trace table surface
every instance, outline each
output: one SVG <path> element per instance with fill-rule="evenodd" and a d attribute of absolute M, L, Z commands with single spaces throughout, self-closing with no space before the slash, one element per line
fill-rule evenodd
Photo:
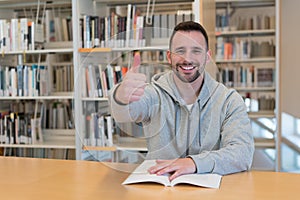
<path fill-rule="evenodd" d="M 277 172 L 255 171 L 246 172 L 223 176 L 221 183 L 220 189 L 213 189 L 187 185 L 178 185 L 174 187 L 166 187 L 162 185 L 153 183 L 148 183 L 128 185 L 120 185 L 137 165 L 118 163 L 107 163 L 91 161 L 81 161 L 59 160 L 28 158 L 0 157 L 0 199 L 15 199 L 62 200 L 70 199 L 74 200 L 78 199 L 82 200 L 87 199 L 141 199 L 145 200 L 150 199 L 217 199 L 226 200 L 239 199 L 246 200 L 251 199 L 256 200 L 260 199 L 265 200 L 270 199 L 274 200 L 279 199 L 300 199 L 300 174 Z"/>

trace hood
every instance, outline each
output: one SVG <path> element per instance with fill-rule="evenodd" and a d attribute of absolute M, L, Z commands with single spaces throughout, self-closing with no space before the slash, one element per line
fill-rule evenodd
<path fill-rule="evenodd" d="M 173 78 L 174 74 L 172 70 L 169 71 L 157 74 L 152 77 L 152 81 L 151 81 L 153 85 L 160 88 L 166 92 L 174 101 L 179 103 L 180 105 L 184 105 L 186 104 L 180 95 L 179 91 L 178 91 Z M 204 80 L 202 88 L 198 97 L 198 101 L 201 101 L 202 106 L 206 104 L 206 103 L 213 94 L 219 84 L 217 81 L 212 78 L 208 72 L 204 71 Z"/>

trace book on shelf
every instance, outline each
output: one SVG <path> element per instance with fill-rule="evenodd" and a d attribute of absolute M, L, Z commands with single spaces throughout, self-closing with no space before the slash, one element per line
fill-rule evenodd
<path fill-rule="evenodd" d="M 98 68 L 96 65 L 95 70 L 95 74 L 96 84 L 96 88 L 98 93 L 98 97 L 103 97 L 103 84 L 101 79 L 101 75 L 102 69 L 101 65 L 98 65 Z"/>
<path fill-rule="evenodd" d="M 274 6 L 268 6 L 266 7 L 260 7 L 262 8 L 255 7 L 251 8 L 247 7 L 243 8 L 237 8 L 236 7 L 235 12 L 232 12 L 226 8 L 227 9 L 217 9 L 216 12 L 216 28 L 215 28 L 217 32 L 227 31 L 242 30 L 254 30 L 271 29 L 275 29 L 275 10 Z"/>
<path fill-rule="evenodd" d="M 90 114 L 84 117 L 84 121 L 83 123 L 85 128 L 83 138 L 84 136 L 83 143 L 86 146 L 96 146 L 103 147 L 108 146 L 113 146 L 113 137 L 114 133 L 113 120 L 111 116 L 107 114 L 93 113 Z"/>
<path fill-rule="evenodd" d="M 74 127 L 74 120 L 72 112 L 72 102 L 68 100 L 64 100 L 66 101 L 53 101 L 42 104 L 42 108 L 44 108 L 44 111 L 42 117 L 42 128 L 53 129 L 73 129 Z"/>
<path fill-rule="evenodd" d="M 166 174 L 162 175 L 151 174 L 147 171 L 150 167 L 155 165 L 157 161 L 153 160 L 146 160 L 136 168 L 128 177 L 122 184 L 124 185 L 138 183 L 144 183 L 148 182 L 157 183 L 161 184 L 165 186 L 172 186 L 172 187 L 178 184 L 188 184 L 196 186 L 219 189 L 218 188 L 220 187 L 222 176 L 217 174 L 190 174 L 182 175 L 178 177 L 171 181 L 169 179 L 170 174 Z"/>
<path fill-rule="evenodd" d="M 244 65 L 219 65 L 219 71 L 217 75 L 217 80 L 221 82 L 225 85 L 229 87 L 244 87 L 248 88 L 255 87 L 274 87 L 275 83 L 275 71 L 274 67 L 270 66 L 258 66 L 252 65 L 248 66 Z"/>
<path fill-rule="evenodd" d="M 252 58 L 267 57 L 274 57 L 275 55 L 275 46 L 272 40 L 268 41 L 255 41 L 254 37 L 253 39 L 238 37 L 232 38 L 218 37 L 217 36 L 216 53 L 216 59 L 219 60 L 229 60 L 234 59 L 239 60 Z"/>
<path fill-rule="evenodd" d="M 0 143 L 3 144 L 33 144 L 37 142 L 42 140 L 41 129 L 34 124 L 33 118 L 31 118 L 29 114 L 10 112 L 1 112 L 0 125 L 1 129 L 0 136 Z M 33 135 L 31 134 L 34 133 Z"/>
<path fill-rule="evenodd" d="M 157 14 L 152 16 L 152 24 L 147 23 L 145 15 L 137 5 L 127 4 L 127 14 L 122 15 L 113 11 L 108 11 L 111 13 L 107 16 L 98 16 L 86 14 L 80 19 L 79 23 L 81 32 L 79 37 L 81 38 L 82 42 L 81 47 L 85 48 L 102 47 L 116 48 L 129 47 L 144 47 L 148 43 L 155 40 L 164 41 L 168 38 L 175 25 L 183 21 L 193 20 L 194 16 L 191 12 L 178 14 L 171 13 L 165 14 Z M 166 41 L 165 45 L 167 45 Z"/>
<path fill-rule="evenodd" d="M 97 83 L 95 69 L 97 67 L 92 66 L 94 65 L 89 64 L 88 67 L 88 78 L 89 82 L 88 87 L 88 91 L 89 97 L 97 97 L 98 95 L 97 87 Z"/>
<path fill-rule="evenodd" d="M 46 43 L 56 42 L 65 41 L 72 41 L 72 25 L 71 20 L 72 22 L 72 17 L 70 16 L 62 16 L 54 10 L 47 9 L 46 11 L 45 9 L 45 39 Z"/>
<path fill-rule="evenodd" d="M 37 118 L 31 118 L 31 144 L 35 144 L 44 142 L 43 141 L 43 138 L 41 124 L 41 118 L 39 117 Z"/>
<path fill-rule="evenodd" d="M 274 86 L 275 81 L 274 81 L 276 77 L 275 76 L 275 69 L 273 68 L 259 68 L 256 70 L 257 76 L 256 76 L 257 81 L 257 85 L 263 87 L 267 87 Z"/>
<path fill-rule="evenodd" d="M 85 71 L 85 76 L 83 76 L 83 82 L 82 87 L 84 88 L 82 91 L 82 96 L 85 97 L 107 97 L 108 93 L 109 90 L 116 84 L 121 81 L 123 76 L 125 72 L 126 74 L 127 69 L 122 69 L 128 67 L 114 66 L 108 64 L 105 68 L 104 66 L 103 68 L 101 64 L 97 65 L 90 64 L 84 69 Z"/>
<path fill-rule="evenodd" d="M 37 103 L 37 104 L 33 101 L 24 101 L 12 103 L 8 103 L 10 108 L 0 110 L 0 143 L 7 144 L 32 144 L 39 143 L 43 141 L 43 129 L 74 129 L 74 121 L 72 113 L 72 107 L 71 102 L 67 100 L 63 102 L 51 102 Z"/>
<path fill-rule="evenodd" d="M 32 64 L 31 66 L 27 65 L 7 66 L 0 66 L 0 96 L 10 96 L 14 97 L 19 96 L 19 97 L 36 96 L 45 96 L 50 94 L 50 92 L 67 92 L 73 90 L 74 70 L 73 65 L 62 65 L 52 66 L 53 70 L 49 71 L 49 67 L 42 65 Z M 51 82 L 49 77 L 50 73 L 52 77 Z"/>
<path fill-rule="evenodd" d="M 35 43 L 38 42 L 37 33 L 37 27 L 35 23 L 35 22 L 28 18 L 13 18 L 9 20 L 4 19 L 0 19 L 0 51 L 2 52 L 19 51 L 34 50 L 35 48 Z"/>
<path fill-rule="evenodd" d="M 260 93 L 254 92 L 240 92 L 241 96 L 242 96 L 247 108 L 248 113 L 249 112 L 253 112 L 272 111 L 274 112 L 275 106 L 275 94 L 271 92 L 264 92 Z"/>

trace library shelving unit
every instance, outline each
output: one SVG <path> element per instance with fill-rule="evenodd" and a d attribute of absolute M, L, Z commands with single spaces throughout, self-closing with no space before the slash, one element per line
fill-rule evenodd
<path fill-rule="evenodd" d="M 35 1 L 31 0 L 21 1 L 0 1 L 1 51 L 0 67 L 1 69 L 1 88 L 0 92 L 1 112 L 1 137 L 0 148 L 3 156 L 19 156 L 32 157 L 55 158 L 65 159 L 72 158 L 71 151 L 75 151 L 75 133 L 74 122 L 71 123 L 73 116 L 72 112 L 73 96 L 73 61 L 72 57 L 73 49 L 71 41 L 62 42 L 56 39 L 57 42 L 51 42 L 47 43 L 45 36 L 49 34 L 44 32 L 44 27 L 49 25 L 50 21 L 46 22 L 43 16 L 46 9 L 64 15 L 65 9 L 68 9 L 68 16 L 71 16 L 71 1 L 57 1 L 53 2 L 45 1 Z M 15 31 L 13 27 L 14 22 L 18 28 Z M 57 16 L 58 20 L 63 16 Z M 65 83 L 68 86 L 62 88 Z"/>
<path fill-rule="evenodd" d="M 278 158 L 277 160 L 278 149 L 277 138 L 278 132 L 277 128 L 278 96 L 278 83 L 279 71 L 276 56 L 276 29 L 277 24 L 276 17 L 276 7 L 277 5 L 275 0 L 247 0 L 243 1 L 233 0 L 216 0 L 216 27 L 215 32 L 216 40 L 215 59 L 219 70 L 217 78 L 227 86 L 235 88 L 243 97 L 247 106 L 253 129 L 255 140 L 256 152 L 263 153 L 270 164 L 265 168 L 273 170 L 280 169 Z"/>
<path fill-rule="evenodd" d="M 155 73 L 169 67 L 166 61 L 166 57 L 165 53 L 168 48 L 168 41 L 170 33 L 178 21 L 189 20 L 199 21 L 211 27 L 210 33 L 213 33 L 214 27 L 202 19 L 214 19 L 214 2 L 194 0 L 187 1 L 177 0 L 171 2 L 163 0 L 156 1 L 146 0 L 127 0 L 123 1 L 119 0 L 114 1 L 102 0 L 72 0 L 73 22 L 73 35 L 74 41 L 79 41 L 73 43 L 74 49 L 75 89 L 75 118 L 76 126 L 76 159 L 95 159 L 100 160 L 111 159 L 115 159 L 119 161 L 136 162 L 147 151 L 146 142 L 142 137 L 141 127 L 135 124 L 115 124 L 109 115 L 108 102 L 106 90 L 94 92 L 99 84 L 106 86 L 109 93 L 110 82 L 104 83 L 103 80 L 107 80 L 104 76 L 110 76 L 110 71 L 125 71 L 129 68 L 132 62 L 132 56 L 134 51 L 141 51 L 142 67 L 148 78 Z M 99 32 L 93 31 L 86 33 L 87 29 L 86 27 L 87 21 L 91 21 L 90 25 L 93 27 L 98 19 L 106 31 L 100 32 L 100 40 L 86 40 L 90 35 L 98 36 Z M 110 23 L 116 23 L 116 17 L 119 27 L 127 27 L 118 31 L 118 33 L 114 32 L 117 28 Z M 132 158 L 127 155 L 122 155 L 125 151 L 139 156 Z M 106 152 L 115 156 L 104 156 L 98 152 Z M 133 21 L 131 16 L 135 16 L 136 23 Z M 98 74 L 102 74 L 100 79 L 97 80 Z M 205 10 L 203 6 L 212 6 Z M 93 78 L 97 81 L 88 82 Z M 213 17 L 203 17 L 210 14 Z M 130 28 L 131 25 L 137 28 Z M 200 13 L 200 9 L 205 11 Z M 124 19 L 126 24 L 122 24 Z M 95 78 L 92 74 L 96 74 Z"/>

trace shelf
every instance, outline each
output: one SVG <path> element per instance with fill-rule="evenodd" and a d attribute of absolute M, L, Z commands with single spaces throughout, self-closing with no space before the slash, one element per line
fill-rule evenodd
<path fill-rule="evenodd" d="M 274 118 L 275 116 L 274 110 L 273 112 L 272 110 L 268 111 L 267 110 L 265 111 L 249 112 L 248 113 L 249 118 L 253 119 L 260 118 Z"/>
<path fill-rule="evenodd" d="M 169 47 L 167 46 L 149 46 L 147 47 L 132 47 L 114 48 L 81 48 L 77 51 L 80 53 L 103 53 L 116 52 L 133 51 L 137 51 L 135 50 L 142 51 L 151 51 L 160 50 L 164 50 L 164 51 L 169 49 Z"/>
<path fill-rule="evenodd" d="M 133 4 L 143 4 L 143 5 L 147 4 L 148 1 L 146 0 L 108 0 L 110 1 L 106 0 L 95 0 L 96 2 L 101 3 L 108 3 L 110 5 L 121 5 L 125 4 L 126 5 L 130 3 Z M 193 2 L 193 0 L 172 0 L 172 3 L 185 3 L 185 4 L 189 2 Z M 170 1 L 168 0 L 156 0 L 155 4 L 156 3 L 170 3 Z"/>
<path fill-rule="evenodd" d="M 0 147 L 15 148 L 45 148 L 66 149 L 75 149 L 75 130 L 73 129 L 44 129 L 43 131 L 42 129 L 43 135 L 43 142 L 41 142 L 34 144 L 0 144 Z"/>
<path fill-rule="evenodd" d="M 112 51 L 136 51 L 134 50 L 143 51 L 151 51 L 162 50 L 164 51 L 169 49 L 169 47 L 167 46 L 150 46 L 146 47 L 131 47 L 117 48 L 113 48 Z"/>
<path fill-rule="evenodd" d="M 104 97 L 82 97 L 81 100 L 84 101 L 108 101 L 108 98 Z"/>
<path fill-rule="evenodd" d="M 216 4 L 216 8 L 227 8 L 227 7 L 229 4 L 231 8 L 240 7 L 238 8 L 247 7 L 258 7 L 273 6 L 275 5 L 275 1 L 273 0 L 215 0 Z"/>
<path fill-rule="evenodd" d="M 113 50 L 110 48 L 81 48 L 77 51 L 80 53 L 101 53 L 110 52 Z"/>
<path fill-rule="evenodd" d="M 68 100 L 74 99 L 74 95 L 73 92 L 67 93 L 67 92 L 65 93 L 54 93 L 48 96 L 18 96 L 14 97 L 10 96 L 4 97 L 5 96 L 1 97 L 0 96 L 0 100 L 47 100 L 64 99 L 70 99 Z"/>
<path fill-rule="evenodd" d="M 217 32 L 215 33 L 217 37 L 222 36 L 230 36 L 247 35 L 253 35 L 270 34 L 275 34 L 275 29 L 266 29 L 262 30 L 244 30 L 228 31 L 223 31 Z"/>
<path fill-rule="evenodd" d="M 265 62 L 275 62 L 275 57 L 257 57 L 259 58 L 254 58 L 238 59 L 227 59 L 229 60 L 222 59 L 218 59 L 214 62 L 219 63 L 246 63 L 248 62 L 253 63 L 260 62 L 258 63 Z"/>
<path fill-rule="evenodd" d="M 147 151 L 147 149 L 146 140 L 144 139 L 128 137 L 119 137 L 117 140 L 117 148 L 118 150 L 129 151 Z"/>
<path fill-rule="evenodd" d="M 274 139 L 262 138 L 254 138 L 255 148 L 275 148 L 276 144 L 275 146 L 275 141 Z"/>
<path fill-rule="evenodd" d="M 1 8 L 4 9 L 18 9 L 31 8 L 36 9 L 37 5 L 37 1 L 35 0 L 1 0 L 0 3 Z M 47 2 L 47 8 L 53 8 L 57 7 L 62 8 L 66 8 L 71 6 L 71 0 L 59 0 L 53 1 L 41 0 L 41 6 L 43 6 L 43 2 Z"/>
<path fill-rule="evenodd" d="M 107 146 L 103 147 L 99 146 L 83 146 L 82 150 L 87 150 L 106 151 L 147 151 L 146 139 L 142 139 L 127 137 L 119 137 L 118 139 L 114 139 L 114 146 Z"/>
<path fill-rule="evenodd" d="M 57 149 L 75 149 L 75 144 L 71 144 L 61 143 L 61 144 L 57 142 L 42 142 L 44 143 L 32 144 L 0 144 L 0 147 L 11 148 L 44 148 L 48 149 L 52 148 Z"/>
<path fill-rule="evenodd" d="M 73 52 L 73 48 L 60 48 L 56 49 L 50 49 L 34 50 L 17 51 L 1 52 L 2 56 L 5 55 L 9 55 L 26 54 L 40 54 L 57 53 L 71 53 Z"/>
<path fill-rule="evenodd" d="M 117 151 L 117 147 L 115 146 L 103 146 L 105 147 L 99 146 L 83 146 L 82 148 L 83 150 L 92 151 Z"/>
<path fill-rule="evenodd" d="M 234 87 L 234 89 L 240 92 L 275 92 L 276 88 L 274 87 Z"/>

